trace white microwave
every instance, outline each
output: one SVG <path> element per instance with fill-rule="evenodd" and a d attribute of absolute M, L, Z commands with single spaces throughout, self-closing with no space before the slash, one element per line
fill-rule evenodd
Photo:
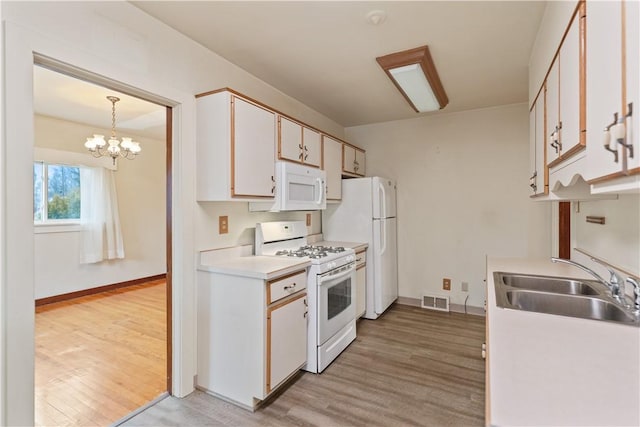
<path fill-rule="evenodd" d="M 249 211 L 287 211 L 322 210 L 326 208 L 326 172 L 320 169 L 306 166 L 290 162 L 280 161 L 276 161 L 275 194 L 275 200 L 267 202 L 249 202 Z"/>

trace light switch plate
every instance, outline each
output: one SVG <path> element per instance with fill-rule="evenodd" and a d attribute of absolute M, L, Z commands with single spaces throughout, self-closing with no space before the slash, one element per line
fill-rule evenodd
<path fill-rule="evenodd" d="M 451 279 L 447 278 L 443 278 L 443 290 L 447 290 L 450 291 L 451 289 Z"/>
<path fill-rule="evenodd" d="M 219 234 L 227 234 L 228 232 L 228 216 L 219 216 Z"/>

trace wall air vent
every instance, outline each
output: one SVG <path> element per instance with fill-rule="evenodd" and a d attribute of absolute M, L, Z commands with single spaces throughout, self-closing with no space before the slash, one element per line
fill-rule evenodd
<path fill-rule="evenodd" d="M 449 312 L 449 296 L 426 295 L 422 295 L 421 307 L 423 308 L 441 311 Z"/>

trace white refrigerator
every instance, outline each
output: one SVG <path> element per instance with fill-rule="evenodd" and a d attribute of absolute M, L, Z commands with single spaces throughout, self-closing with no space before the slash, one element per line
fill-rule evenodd
<path fill-rule="evenodd" d="M 369 243 L 366 254 L 366 311 L 364 317 L 370 319 L 377 319 L 398 297 L 397 264 L 396 195 L 396 185 L 394 181 L 383 177 L 368 177 L 342 180 L 342 202 L 328 205 L 322 214 L 322 231 L 325 240 L 359 242 Z"/>

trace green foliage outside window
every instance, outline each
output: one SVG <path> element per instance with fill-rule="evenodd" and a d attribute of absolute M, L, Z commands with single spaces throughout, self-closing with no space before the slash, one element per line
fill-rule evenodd
<path fill-rule="evenodd" d="M 46 219 L 51 220 L 74 220 L 80 218 L 80 171 L 78 167 L 40 163 L 34 163 L 34 221 L 39 222 L 43 221 L 46 212 Z M 43 193 L 46 185 L 46 201 Z"/>

